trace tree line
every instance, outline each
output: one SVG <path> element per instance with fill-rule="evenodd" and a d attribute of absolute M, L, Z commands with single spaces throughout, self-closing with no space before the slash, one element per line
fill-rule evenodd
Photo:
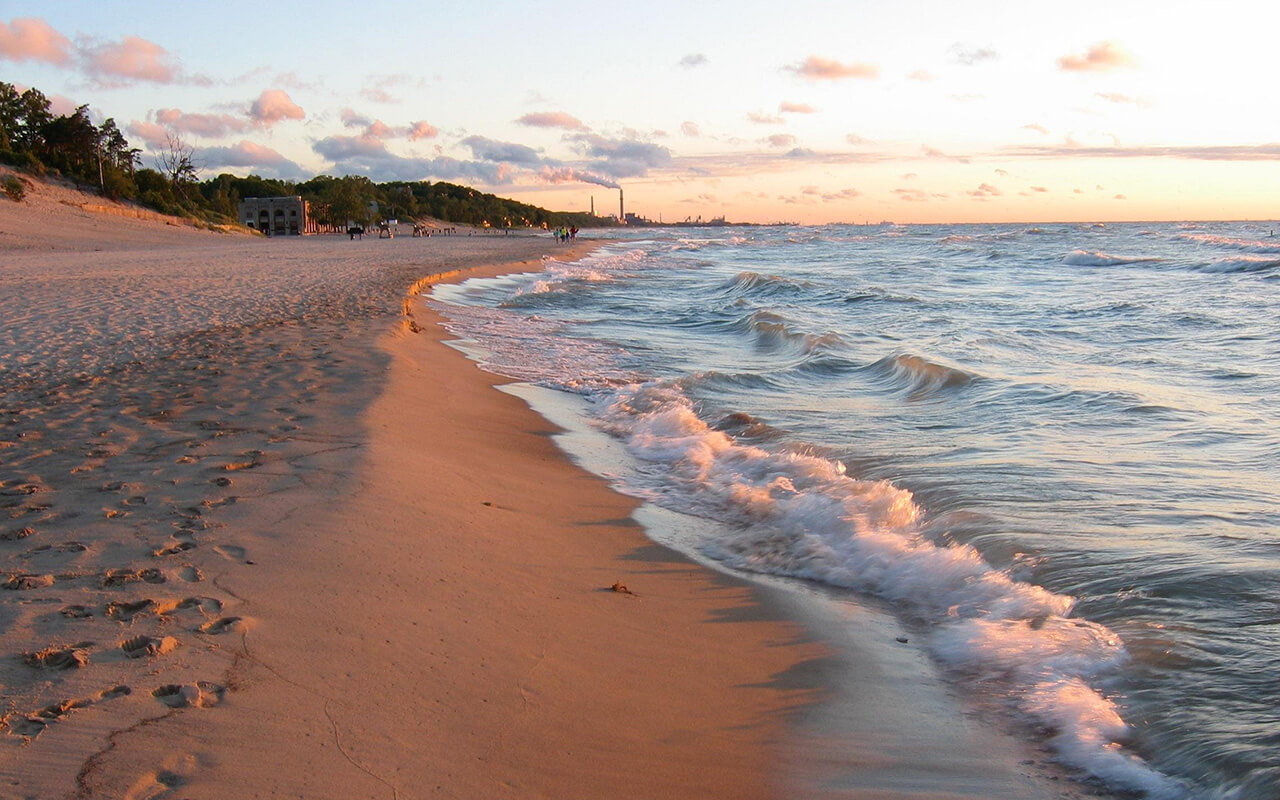
<path fill-rule="evenodd" d="M 244 221 L 238 219 L 238 202 L 248 197 L 301 196 L 310 203 L 311 215 L 320 223 L 341 227 L 350 222 L 368 224 L 384 219 L 416 220 L 431 217 L 450 222 L 497 227 L 595 227 L 613 224 L 613 220 L 576 212 L 555 212 L 450 183 L 421 181 L 375 183 L 366 177 L 321 175 L 302 182 L 225 173 L 201 180 L 197 151 L 177 133 L 171 132 L 148 168 L 142 164 L 142 150 L 132 147 L 111 117 L 97 126 L 91 120 L 88 105 L 81 105 L 68 115 L 53 115 L 49 98 L 33 87 L 20 92 L 15 85 L 0 81 L 0 161 L 39 176 L 65 177 L 85 188 L 95 188 L 109 199 L 133 201 L 164 213 L 213 224 L 236 224 Z"/>

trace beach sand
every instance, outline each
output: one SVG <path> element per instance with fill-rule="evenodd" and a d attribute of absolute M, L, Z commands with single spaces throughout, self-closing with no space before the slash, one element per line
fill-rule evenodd
<path fill-rule="evenodd" d="M 1067 793 L 1032 776 L 1027 752 L 966 715 L 917 650 L 892 643 L 902 631 L 891 617 L 843 602 L 819 604 L 707 568 L 649 540 L 640 524 L 667 524 L 573 463 L 556 447 L 560 430 L 444 341 L 440 320 L 417 295 L 430 281 L 538 269 L 543 257 L 577 258 L 592 245 L 559 246 L 546 236 L 462 235 L 424 239 L 262 238 L 224 234 L 88 209 L 92 198 L 36 185 L 26 205 L 0 200 L 0 661 L 0 798 L 420 797 L 851 798 L 1060 797 Z"/>
<path fill-rule="evenodd" d="M 487 264 L 491 272 L 536 267 L 543 255 L 568 255 L 548 237 L 465 236 L 359 241 L 325 237 L 262 240 L 136 220 L 105 224 L 77 206 L 62 203 L 65 228 L 46 212 L 44 240 L 0 206 L 3 414 L 0 423 L 1 678 L 6 708 L 0 746 L 0 795 L 7 797 L 588 797 L 762 797 L 774 795 L 775 747 L 789 715 L 817 698 L 818 688 L 789 670 L 824 653 L 799 627 L 760 604 L 756 590 L 649 543 L 630 515 L 636 504 L 569 462 L 555 447 L 552 427 L 441 340 L 443 332 L 421 307 L 414 322 L 402 316 L 404 292 L 423 276 Z"/>

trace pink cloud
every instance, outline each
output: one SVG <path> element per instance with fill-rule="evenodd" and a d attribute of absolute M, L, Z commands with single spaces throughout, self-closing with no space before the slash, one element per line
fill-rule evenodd
<path fill-rule="evenodd" d="M 753 123 L 762 124 L 783 124 L 785 121 L 781 116 L 768 114 L 760 112 L 752 112 L 747 114 L 747 119 Z"/>
<path fill-rule="evenodd" d="M 879 77 L 879 67 L 873 64 L 858 62 L 847 64 L 834 60 L 811 55 L 805 61 L 783 68 L 799 76 L 814 80 L 835 80 L 849 78 L 873 79 Z"/>
<path fill-rule="evenodd" d="M 135 121 L 127 126 L 126 130 L 132 136 L 142 139 L 147 146 L 155 149 L 165 144 L 168 131 L 164 126 L 153 122 Z"/>
<path fill-rule="evenodd" d="M 589 128 L 580 120 L 565 112 L 534 112 L 524 115 L 515 121 L 519 124 L 531 127 L 548 128 L 557 128 L 569 130 L 585 130 Z"/>
<path fill-rule="evenodd" d="M 701 130 L 697 123 L 690 121 L 684 121 L 680 127 L 681 133 L 685 136 L 693 138 L 699 137 L 701 134 Z"/>
<path fill-rule="evenodd" d="M 80 104 L 63 95 L 56 94 L 49 98 L 50 102 L 50 112 L 56 116 L 64 116 L 71 115 L 78 108 Z"/>
<path fill-rule="evenodd" d="M 47 62 L 55 64 L 66 64 L 71 60 L 70 41 L 40 18 L 18 18 L 7 24 L 0 22 L 0 58 L 16 61 L 30 60 Z"/>
<path fill-rule="evenodd" d="M 270 89 L 264 91 L 252 104 L 248 115 L 260 125 L 266 127 L 287 119 L 300 120 L 306 117 L 302 108 L 295 104 L 285 91 L 278 89 Z"/>
<path fill-rule="evenodd" d="M 203 148 L 197 154 L 209 169 L 228 167 L 254 168 L 267 169 L 284 178 L 295 178 L 303 176 L 304 172 L 298 165 L 270 147 L 242 139 L 236 146 Z"/>
<path fill-rule="evenodd" d="M 251 127 L 251 123 L 242 118 L 226 114 L 215 115 L 211 114 L 187 113 L 175 108 L 157 110 L 154 117 L 156 122 L 179 132 L 218 138 L 234 133 L 244 132 Z"/>
<path fill-rule="evenodd" d="M 1131 67 L 1135 63 L 1133 57 L 1112 42 L 1107 41 L 1091 45 L 1083 55 L 1070 54 L 1059 58 L 1057 63 L 1060 69 L 1068 71 L 1107 71 L 1122 67 Z"/>
<path fill-rule="evenodd" d="M 927 202 L 928 196 L 925 191 L 919 189 L 909 188 L 899 188 L 892 191 L 899 199 L 910 202 Z"/>
<path fill-rule="evenodd" d="M 907 79 L 924 82 L 930 82 L 936 80 L 936 76 L 935 76 L 927 70 L 919 69 L 908 74 Z"/>
<path fill-rule="evenodd" d="M 136 36 L 126 36 L 117 43 L 108 43 L 80 46 L 80 53 L 86 72 L 101 83 L 111 85 L 120 79 L 166 83 L 172 83 L 178 80 L 180 71 L 170 54 L 162 46 Z"/>
<path fill-rule="evenodd" d="M 779 148 L 785 148 L 794 146 L 796 142 L 796 137 L 789 134 L 774 134 L 765 139 L 770 147 Z"/>
<path fill-rule="evenodd" d="M 820 110 L 809 104 L 805 103 L 782 102 L 779 107 L 780 113 L 792 113 L 811 114 L 816 113 Z"/>
<path fill-rule="evenodd" d="M 435 138 L 439 132 L 438 128 L 425 121 L 412 122 L 408 135 L 409 140 L 417 140 Z"/>
<path fill-rule="evenodd" d="M 361 95 L 367 99 L 373 102 L 388 104 L 398 103 L 399 99 L 380 88 L 366 88 L 361 90 Z"/>
<path fill-rule="evenodd" d="M 969 196 L 979 199 L 985 199 L 989 197 L 1001 196 L 1002 192 L 996 187 L 984 182 L 977 187 L 977 189 L 966 192 Z"/>

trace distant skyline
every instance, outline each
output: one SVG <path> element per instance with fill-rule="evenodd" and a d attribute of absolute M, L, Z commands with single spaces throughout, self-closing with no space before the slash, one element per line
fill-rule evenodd
<path fill-rule="evenodd" d="M 61 114 L 87 102 L 98 120 L 112 116 L 134 145 L 149 151 L 172 129 L 194 146 L 205 176 L 226 172 L 301 179 L 320 174 L 364 174 L 375 180 L 449 180 L 557 210 L 617 212 L 617 185 L 625 187 L 628 211 L 668 221 L 700 216 L 757 222 L 955 222 L 1196 219 L 1275 219 L 1280 216 L 1280 108 L 1271 61 L 1280 13 L 1274 4 L 1163 2 L 817 2 L 705 4 L 427 3 L 381 9 L 335 2 L 184 4 L 16 1 L 0 10 L 0 80 L 44 90 Z"/>

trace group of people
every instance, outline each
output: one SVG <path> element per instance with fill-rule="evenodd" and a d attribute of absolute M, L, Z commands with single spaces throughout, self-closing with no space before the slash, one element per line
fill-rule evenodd
<path fill-rule="evenodd" d="M 566 227 L 562 226 L 554 229 L 553 234 L 558 242 L 564 243 L 569 241 L 575 239 L 579 229 L 575 226 Z"/>

